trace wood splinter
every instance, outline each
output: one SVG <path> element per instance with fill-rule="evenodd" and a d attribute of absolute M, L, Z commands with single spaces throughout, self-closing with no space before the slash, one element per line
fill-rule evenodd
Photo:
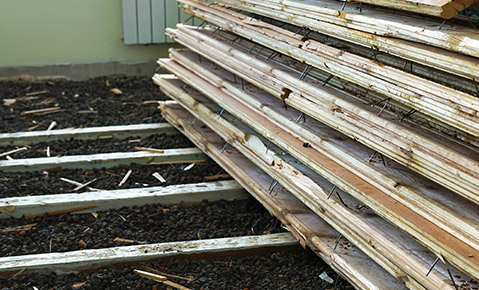
<path fill-rule="evenodd" d="M 0 158 L 3 157 L 5 157 L 15 153 L 23 151 L 28 149 L 28 147 L 21 147 L 23 148 L 19 148 L 6 152 L 0 154 Z"/>
<path fill-rule="evenodd" d="M 146 278 L 165 284 L 169 286 L 174 287 L 177 289 L 184 290 L 190 290 L 190 288 L 185 287 L 176 283 L 170 281 L 164 276 L 140 270 L 135 269 L 134 272 L 135 273 L 142 277 Z"/>

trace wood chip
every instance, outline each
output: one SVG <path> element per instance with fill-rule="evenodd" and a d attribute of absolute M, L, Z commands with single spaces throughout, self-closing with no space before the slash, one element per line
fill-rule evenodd
<path fill-rule="evenodd" d="M 23 231 L 30 230 L 39 223 L 33 223 L 35 224 L 31 224 L 20 226 L 9 228 L 4 229 L 0 232 L 5 233 L 20 231 Z"/>
<path fill-rule="evenodd" d="M 227 178 L 232 177 L 229 174 L 225 173 L 226 174 L 221 174 L 210 176 L 208 176 L 204 177 L 205 180 L 210 181 L 219 179 L 223 178 Z"/>
<path fill-rule="evenodd" d="M 31 131 L 39 127 L 42 123 L 40 123 L 38 124 L 26 129 L 26 131 Z"/>
<path fill-rule="evenodd" d="M 140 147 L 136 147 L 133 149 L 141 151 L 145 151 L 155 153 L 164 153 L 164 150 L 151 148 Z"/>
<path fill-rule="evenodd" d="M 53 103 L 55 100 L 56 99 L 52 97 L 48 97 L 50 98 L 47 98 L 44 100 L 38 103 L 35 104 L 37 105 L 45 105 Z"/>
<path fill-rule="evenodd" d="M 52 130 L 57 124 L 57 122 L 53 121 L 52 122 L 49 126 L 47 130 L 48 131 Z"/>
<path fill-rule="evenodd" d="M 95 212 L 92 212 L 91 215 L 96 218 L 98 218 L 99 214 Z"/>
<path fill-rule="evenodd" d="M 68 179 L 64 178 L 60 178 L 60 180 L 61 180 L 68 183 L 78 186 L 84 185 L 82 183 Z M 99 189 L 94 188 L 87 186 L 86 188 L 91 191 L 98 191 Z"/>
<path fill-rule="evenodd" d="M 86 284 L 86 280 L 85 282 L 79 282 L 72 285 L 73 290 L 74 289 L 79 288 Z"/>
<path fill-rule="evenodd" d="M 73 191 L 78 191 L 86 187 L 91 184 L 97 180 L 97 178 L 94 179 L 86 183 L 80 185 L 73 189 Z"/>
<path fill-rule="evenodd" d="M 25 94 L 25 96 L 33 96 L 49 93 L 49 91 L 47 90 L 43 90 L 45 91 L 38 91 Z"/>
<path fill-rule="evenodd" d="M 131 243 L 135 243 L 135 240 L 127 239 L 125 239 L 117 237 L 112 241 L 117 242 Z"/>
<path fill-rule="evenodd" d="M 161 182 L 164 183 L 167 181 L 157 172 L 156 172 L 151 175 L 156 178 Z"/>
<path fill-rule="evenodd" d="M 147 271 L 160 275 L 164 276 L 171 279 L 178 279 L 192 282 L 193 280 L 194 282 L 194 278 L 188 278 L 171 274 L 165 273 L 161 271 L 154 269 L 150 267 L 145 266 L 141 268 L 146 271 Z"/>
<path fill-rule="evenodd" d="M 6 152 L 0 154 L 0 158 L 3 157 L 8 156 L 15 153 L 26 150 L 29 148 L 27 147 L 21 147 L 23 148 L 19 148 Z"/>
<path fill-rule="evenodd" d="M 183 167 L 183 171 L 187 171 L 193 168 L 195 164 L 196 163 L 192 163 L 190 164 L 184 168 Z"/>
<path fill-rule="evenodd" d="M 48 114 L 53 113 L 64 111 L 59 107 L 50 107 L 52 108 L 39 109 L 37 110 L 25 111 L 21 113 L 21 116 L 28 115 L 32 115 L 30 114 L 37 115 L 44 115 Z"/>
<path fill-rule="evenodd" d="M 125 175 L 118 185 L 120 187 L 124 185 L 130 176 L 132 172 L 132 170 L 129 170 Z"/>
<path fill-rule="evenodd" d="M 4 106 L 8 106 L 13 105 L 16 101 L 16 99 L 3 99 L 4 103 L 3 104 Z"/>
<path fill-rule="evenodd" d="M 135 273 L 142 277 L 146 278 L 159 282 L 163 283 L 169 286 L 173 287 L 177 289 L 184 290 L 191 290 L 191 289 L 178 284 L 167 280 L 167 277 L 160 275 L 140 270 L 135 269 L 134 272 Z"/>
<path fill-rule="evenodd" d="M 124 93 L 120 90 L 121 89 L 116 88 L 111 88 L 113 89 L 109 90 L 115 94 L 120 95 Z"/>

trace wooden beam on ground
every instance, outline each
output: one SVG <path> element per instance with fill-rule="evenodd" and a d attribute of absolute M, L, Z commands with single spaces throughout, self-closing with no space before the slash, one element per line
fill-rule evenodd
<path fill-rule="evenodd" d="M 46 214 L 51 215 L 59 213 L 81 213 L 96 212 L 128 206 L 141 206 L 149 204 L 158 204 L 173 205 L 180 204 L 187 205 L 200 203 L 204 200 L 214 201 L 217 200 L 230 200 L 245 199 L 249 196 L 238 183 L 234 181 L 219 181 L 215 182 L 205 182 L 201 183 L 172 185 L 164 187 L 154 187 L 96 191 L 92 192 L 59 194 L 4 198 L 0 200 L 0 218 L 6 218 L 13 217 L 18 218 L 23 217 L 30 218 Z"/>
<path fill-rule="evenodd" d="M 246 189 L 286 226 L 289 230 L 300 242 L 303 246 L 307 246 L 315 252 L 336 271 L 358 289 L 404 289 L 402 284 L 415 285 L 412 281 L 401 282 L 395 279 L 361 251 L 353 246 L 345 247 L 344 243 L 350 244 L 344 240 L 335 248 L 338 232 L 332 227 L 308 208 L 299 200 L 280 185 L 276 186 L 273 193 L 270 193 L 271 177 L 254 164 L 247 158 L 236 150 L 229 148 L 222 152 L 223 140 L 209 129 L 199 125 L 192 125 L 193 116 L 189 114 L 183 109 L 179 108 L 178 104 L 166 103 L 162 107 L 162 114 L 173 124 L 237 180 Z M 398 276 L 403 271 L 397 270 Z"/>
<path fill-rule="evenodd" d="M 284 102 L 358 141 L 475 202 L 479 204 L 479 168 L 478 163 L 479 153 L 456 142 L 420 128 L 416 128 L 381 109 L 382 104 L 375 110 L 371 110 L 370 106 L 341 91 L 325 88 L 315 80 L 307 77 L 303 80 L 298 80 L 297 72 L 283 66 L 275 65 L 272 61 L 260 60 L 246 51 L 227 42 L 218 40 L 207 32 L 183 27 L 178 30 L 171 30 L 167 32 L 180 43 L 192 49 L 238 76 L 280 98 L 287 87 L 291 92 Z M 215 78 L 209 68 L 212 63 L 198 61 L 198 55 L 171 49 L 170 54 L 177 62 L 199 74 L 209 74 L 211 79 Z M 382 111 L 382 116 L 378 116 L 378 111 Z M 220 85 L 219 81 L 215 83 L 216 87 Z M 230 78 L 225 73 L 224 78 Z"/>
<path fill-rule="evenodd" d="M 107 168 L 122 165 L 127 165 L 135 163 L 144 165 L 163 164 L 186 163 L 195 163 L 204 162 L 206 157 L 198 148 L 182 148 L 180 149 L 165 149 L 163 153 L 154 153 L 142 151 L 138 152 L 107 153 L 101 154 L 66 156 L 57 157 L 37 158 L 10 160 L 0 160 L 0 171 L 9 172 L 18 172 L 44 170 L 77 169 L 78 168 L 87 169 L 100 168 L 104 167 Z"/>
<path fill-rule="evenodd" d="M 96 139 L 103 139 L 137 137 L 144 137 L 156 134 L 177 134 L 177 130 L 167 123 L 157 123 L 153 124 L 143 124 L 119 126 L 91 127 L 92 128 L 74 128 L 44 131 L 5 133 L 0 134 L 0 146 L 15 145 L 27 145 L 42 142 L 47 142 L 57 140 L 62 140 L 79 139 L 83 140 Z"/>
<path fill-rule="evenodd" d="M 180 242 L 172 242 L 118 247 L 99 249 L 91 249 L 59 253 L 34 254 L 28 255 L 5 257 L 0 258 L 0 275 L 13 275 L 17 272 L 22 271 L 53 271 L 57 273 L 65 273 L 83 270 L 88 270 L 116 263 L 136 262 L 170 257 L 199 254 L 208 254 L 237 251 L 241 251 L 265 248 L 293 246 L 297 244 L 297 240 L 289 233 L 282 233 L 278 234 L 200 240 Z"/>
<path fill-rule="evenodd" d="M 234 3 L 229 3 L 230 6 L 289 23 L 314 30 L 324 34 L 369 48 L 374 47 L 379 51 L 384 52 L 415 62 L 419 63 L 467 78 L 470 80 L 474 78 L 479 79 L 479 59 L 448 51 L 444 49 L 434 48 L 424 44 L 393 38 L 375 35 L 321 21 L 313 21 L 309 18 L 296 15 L 292 16 L 281 11 L 275 11 L 271 9 L 263 9 L 259 7 L 244 4 L 236 0 Z M 194 14 L 198 17 L 202 14 L 201 10 L 194 10 L 201 7 L 197 1 L 193 6 L 189 3 L 183 7 L 189 14 Z"/>
<path fill-rule="evenodd" d="M 473 253 L 477 251 L 477 241 L 463 228 L 452 224 L 448 217 L 455 216 L 454 221 L 462 225 L 474 228 L 478 225 L 472 220 L 477 219 L 474 213 L 455 212 L 459 208 L 446 203 L 441 206 L 450 206 L 449 210 L 439 206 L 435 209 L 443 212 L 439 216 L 435 211 L 431 213 L 430 209 L 422 210 L 412 201 L 417 198 L 432 205 L 432 200 L 423 197 L 420 192 L 424 188 L 409 184 L 408 180 L 418 180 L 417 178 L 407 179 L 399 181 L 400 187 L 396 186 L 397 181 L 385 187 L 377 183 L 382 178 L 390 178 L 385 175 L 375 181 L 371 180 L 367 181 L 363 178 L 377 178 L 381 171 L 374 167 L 368 166 L 364 167 L 364 161 L 352 162 L 356 157 L 345 151 L 338 152 L 333 154 L 316 151 L 321 148 L 325 149 L 328 142 L 324 139 L 319 143 L 301 135 L 310 129 L 302 129 L 298 127 L 296 132 L 286 132 L 291 124 L 279 123 L 274 115 L 264 116 L 259 108 L 250 108 L 247 103 L 241 101 L 212 85 L 185 69 L 172 63 L 165 63 L 168 69 L 173 71 L 191 86 L 205 94 L 210 98 L 220 103 L 221 107 L 231 112 L 259 132 L 281 146 L 285 151 L 290 153 L 303 163 L 307 164 L 317 172 L 326 177 L 340 188 L 351 193 L 355 197 L 388 221 L 415 237 L 422 243 L 437 253 L 441 253 L 447 260 L 474 277 L 479 275 L 476 271 L 479 257 L 475 257 Z M 374 169 L 375 173 L 371 176 L 356 172 L 360 168 L 352 169 L 356 166 L 364 168 Z M 234 140 L 226 140 L 230 142 L 237 140 L 248 140 L 249 136 L 238 132 Z M 460 239 L 456 235 L 463 235 L 464 241 Z M 190 101 L 198 107 L 197 101 Z M 346 158 L 346 164 L 339 159 Z M 346 144 L 343 139 L 338 144 Z M 397 168 L 397 173 L 405 170 Z M 467 207 L 472 205 L 466 203 L 462 203 Z M 402 190 L 408 189 L 408 195 Z M 325 126 L 320 130 L 328 130 Z M 283 107 L 280 103 L 276 108 Z M 235 92 L 241 94 L 239 90 Z"/>
<path fill-rule="evenodd" d="M 382 94 L 387 98 L 391 98 L 421 112 L 472 135 L 479 136 L 479 101 L 476 97 L 424 79 L 397 69 L 385 66 L 376 62 L 326 45 L 316 41 L 308 40 L 304 41 L 302 36 L 273 25 L 227 10 L 201 5 L 189 0 L 181 0 L 193 4 L 204 10 L 192 9 L 191 13 L 226 30 L 230 31 L 252 40 L 262 45 L 294 58 L 309 65 L 371 90 Z"/>
<path fill-rule="evenodd" d="M 294 160 L 287 161 L 279 151 L 273 149 L 266 151 L 264 145 L 256 150 L 251 151 L 246 143 L 255 144 L 255 133 L 226 113 L 224 118 L 218 119 L 215 110 L 211 111 L 204 106 L 205 101 L 196 93 L 189 91 L 195 95 L 193 103 L 186 102 L 186 93 L 176 90 L 176 82 L 174 87 L 161 86 L 169 96 L 175 98 L 181 95 L 181 104 L 207 125 L 244 154 L 244 156 L 234 149 L 222 150 L 223 144 L 209 129 L 204 129 L 201 125 L 191 126 L 193 116 L 189 116 L 169 102 L 161 105 L 163 116 L 183 132 L 196 144 L 206 152 L 236 178 L 248 190 L 248 177 L 262 175 L 250 171 L 235 173 L 235 165 L 240 169 L 245 169 L 245 156 L 272 177 L 260 180 L 267 189 L 264 195 L 256 195 L 249 191 L 264 204 L 264 200 L 276 200 L 280 203 L 277 218 L 286 217 L 286 225 L 293 224 L 292 233 L 297 232 L 297 238 L 321 253 L 318 254 L 342 274 L 355 285 L 366 280 L 374 286 L 374 277 L 364 280 L 360 277 L 366 273 L 382 273 L 376 270 L 361 271 L 362 266 L 354 262 L 354 257 L 360 251 L 354 251 L 343 256 L 344 262 L 336 263 L 338 252 L 334 251 L 334 245 L 327 242 L 328 230 L 319 229 L 316 235 L 307 232 L 308 226 L 316 224 L 318 220 L 304 214 L 295 215 L 297 211 L 285 206 L 287 198 L 283 195 L 284 191 L 279 185 L 271 190 L 272 179 L 276 180 L 318 215 L 330 224 L 377 263 L 411 289 L 433 289 L 437 288 L 452 289 L 449 283 L 446 269 L 441 265 L 426 278 L 422 272 L 427 270 L 429 266 L 426 261 L 433 262 L 435 257 L 411 238 L 374 214 L 358 211 L 354 208 L 365 208 L 341 192 L 342 199 L 350 205 L 347 207 L 343 206 L 336 197 L 328 200 L 327 195 L 333 185 Z M 282 169 L 289 168 L 289 163 L 299 166 L 291 171 Z M 371 289 L 384 289 L 383 286 Z M 201 139 L 198 132 L 205 136 Z M 358 261 L 367 262 L 367 258 Z M 418 277 L 419 283 L 412 277 Z M 280 161 L 273 165 L 273 161 Z"/>

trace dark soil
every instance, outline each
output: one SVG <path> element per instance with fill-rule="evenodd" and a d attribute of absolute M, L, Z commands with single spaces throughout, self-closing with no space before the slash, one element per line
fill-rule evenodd
<path fill-rule="evenodd" d="M 132 188 L 158 186 L 166 186 L 176 184 L 182 184 L 204 182 L 206 176 L 212 176 L 222 172 L 222 168 L 212 161 L 207 162 L 196 164 L 187 171 L 184 170 L 189 164 L 143 165 L 133 165 L 101 169 L 84 170 L 82 169 L 67 169 L 58 172 L 54 171 L 14 173 L 0 172 L 0 198 L 8 197 L 51 194 L 58 194 L 71 192 L 76 186 L 60 180 L 60 178 L 65 178 L 83 183 L 96 179 L 90 186 L 97 189 L 112 190 L 119 189 L 118 185 L 130 168 L 132 173 L 127 181 L 121 188 Z M 162 183 L 151 175 L 157 171 L 167 182 Z"/>
<path fill-rule="evenodd" d="M 87 127 L 111 125 L 121 125 L 145 123 L 156 123 L 164 121 L 155 103 L 147 104 L 141 104 L 145 101 L 158 100 L 166 100 L 167 98 L 149 78 L 116 77 L 112 78 L 101 77 L 82 82 L 59 80 L 44 82 L 0 81 L 0 133 L 23 131 L 33 127 L 37 130 L 46 130 L 53 120 L 57 122 L 56 129 L 72 127 Z M 53 107 L 59 107 L 65 111 L 40 116 L 36 115 L 27 115 L 21 116 L 22 112 Z M 29 93 L 39 92 L 48 90 L 48 93 L 36 95 L 36 99 L 26 100 L 18 99 L 24 97 Z M 3 99 L 17 99 L 15 103 L 8 106 L 4 105 Z M 110 90 L 114 88 L 120 89 L 123 93 L 119 95 Z"/>
<path fill-rule="evenodd" d="M 271 216 L 256 200 L 251 200 L 234 201 L 204 202 L 200 205 L 189 207 L 151 205 L 140 207 L 125 208 L 98 213 L 97 217 L 91 214 L 66 214 L 51 216 L 46 215 L 31 219 L 16 219 L 12 218 L 0 220 L 0 230 L 24 225 L 37 224 L 30 230 L 3 233 L 0 237 L 0 256 L 8 256 L 54 252 L 61 252 L 85 249 L 94 249 L 143 243 L 152 243 L 180 241 L 260 234 L 267 232 L 275 233 L 284 231 L 275 217 Z M 136 241 L 131 243 L 113 242 L 116 237 Z"/>
<path fill-rule="evenodd" d="M 14 159 L 29 158 L 33 158 L 46 157 L 46 148 L 50 146 L 50 156 L 76 155 L 121 152 L 128 152 L 137 151 L 134 147 L 144 147 L 160 149 L 184 148 L 195 147 L 193 143 L 188 140 L 184 135 L 180 134 L 170 136 L 165 134 L 161 134 L 142 138 L 136 137 L 132 137 L 124 140 L 118 139 L 79 140 L 62 140 L 49 142 L 45 142 L 29 145 L 27 150 L 18 152 L 11 155 Z M 0 152 L 7 152 L 19 148 L 14 146 L 0 147 Z"/>
<path fill-rule="evenodd" d="M 333 289 L 335 284 L 330 284 L 320 279 L 319 275 L 325 271 L 334 281 L 338 276 L 318 258 L 312 251 L 302 251 L 283 251 L 261 256 L 229 257 L 212 260 L 198 260 L 189 258 L 165 260 L 147 264 L 112 266 L 103 269 L 86 271 L 76 274 L 71 274 L 58 276 L 53 273 L 49 274 L 24 274 L 14 279 L 0 279 L 0 284 L 4 285 L 2 290 L 27 289 L 33 289 L 33 286 L 43 289 L 100 289 L 104 290 L 131 289 L 146 289 L 150 290 L 165 289 L 173 289 L 162 284 L 140 277 L 133 272 L 134 269 L 152 268 L 170 274 L 192 279 L 192 281 L 186 281 L 172 278 L 171 281 L 192 289 L 263 289 L 267 290 L 290 289 Z M 335 289 L 354 289 L 345 281 L 338 277 Z"/>

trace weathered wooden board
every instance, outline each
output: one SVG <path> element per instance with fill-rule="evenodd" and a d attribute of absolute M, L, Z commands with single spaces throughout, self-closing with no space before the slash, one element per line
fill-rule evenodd
<path fill-rule="evenodd" d="M 315 31 L 369 48 L 374 48 L 375 52 L 385 52 L 417 63 L 421 63 L 425 65 L 468 78 L 470 80 L 474 78 L 479 79 L 479 59 L 452 52 L 447 50 L 433 47 L 419 43 L 393 38 L 376 35 L 348 28 L 317 20 L 311 21 L 310 17 L 305 17 L 287 14 L 283 11 L 276 11 L 269 9 L 264 9 L 257 6 L 245 5 L 237 1 L 229 4 L 237 8 L 248 11 L 282 21 L 311 29 Z M 190 6 L 185 6 L 189 13 L 199 13 L 193 10 L 199 7 L 195 4 L 194 8 Z"/>
<path fill-rule="evenodd" d="M 475 136 L 479 136 L 479 117 L 477 113 L 479 109 L 479 101 L 476 97 L 418 77 L 400 70 L 385 66 L 376 62 L 326 45 L 316 41 L 308 40 L 304 41 L 302 36 L 273 25 L 227 10 L 214 8 L 203 5 L 199 7 L 206 10 L 192 9 L 191 13 L 225 29 L 233 32 L 269 48 L 280 52 L 319 69 L 366 88 L 382 94 L 387 98 L 391 98 L 421 112 Z M 195 1 L 183 0 L 182 1 L 195 4 Z"/>
<path fill-rule="evenodd" d="M 441 19 L 427 18 L 412 14 L 398 14 L 393 11 L 379 11 L 370 7 L 362 7 L 357 3 L 350 3 L 344 7 L 340 1 L 327 0 L 232 0 L 219 0 L 218 2 L 234 6 L 237 2 L 252 6 L 262 7 L 267 10 L 284 11 L 293 17 L 297 15 L 310 18 L 315 21 L 323 21 L 328 23 L 361 31 L 371 34 L 397 38 L 426 44 L 469 55 L 479 58 L 479 52 L 477 48 L 479 44 L 479 37 L 475 28 L 449 23 L 443 23 Z"/>
<path fill-rule="evenodd" d="M 117 247 L 100 249 L 91 249 L 60 253 L 51 253 L 4 257 L 0 258 L 0 275 L 12 275 L 16 272 L 33 270 L 40 271 L 53 271 L 57 273 L 63 273 L 96 268 L 107 265 L 117 263 L 123 263 L 135 261 L 150 260 L 168 257 L 197 254 L 226 252 L 276 247 L 280 247 L 293 246 L 297 244 L 297 240 L 289 233 L 280 233 L 278 234 L 213 239 L 179 242 L 173 242 L 132 246 Z"/>
<path fill-rule="evenodd" d="M 97 139 L 124 138 L 139 136 L 140 137 L 149 136 L 155 134 L 166 134 L 170 135 L 177 134 L 177 131 L 170 125 L 166 123 L 157 123 L 155 124 L 145 124 L 118 126 L 93 127 L 89 128 L 75 128 L 44 131 L 17 132 L 15 133 L 4 133 L 0 134 L 0 146 L 13 145 L 25 145 L 56 140 L 82 139 L 80 140 Z"/>
<path fill-rule="evenodd" d="M 68 156 L 11 160 L 0 160 L 0 171 L 11 172 L 18 172 L 42 170 L 53 170 L 78 168 L 87 169 L 118 166 L 132 164 L 132 163 L 148 165 L 157 164 L 182 163 L 193 163 L 204 162 L 206 157 L 198 148 L 184 148 L 180 149 L 165 149 L 163 153 L 139 152 L 106 153 L 100 154 Z"/>
<path fill-rule="evenodd" d="M 345 193 L 341 193 L 342 198 L 350 206 L 344 207 L 335 196 L 329 200 L 327 196 L 333 185 L 310 170 L 303 166 L 299 167 L 288 173 L 281 168 L 289 167 L 288 163 L 296 166 L 300 166 L 298 161 L 293 160 L 287 161 L 281 151 L 274 150 L 277 154 L 273 153 L 273 144 L 267 152 L 263 145 L 249 153 L 249 145 L 252 145 L 256 134 L 236 120 L 230 114 L 224 113 L 224 118 L 217 118 L 218 106 L 208 105 L 207 109 L 204 104 L 209 103 L 193 92 L 185 93 L 178 89 L 178 85 L 174 83 L 170 86 L 162 82 L 161 88 L 171 97 L 175 98 L 192 113 L 244 154 L 248 158 L 283 185 L 317 214 L 323 218 L 345 236 L 354 244 L 358 246 L 378 263 L 413 289 L 424 289 L 411 278 L 404 279 L 405 275 L 411 274 L 410 270 L 414 269 L 412 276 L 418 277 L 421 282 L 435 287 L 427 286 L 431 289 L 438 288 L 450 289 L 447 280 L 447 271 L 440 264 L 438 269 L 443 277 L 439 278 L 430 276 L 424 277 L 423 271 L 426 272 L 429 266 L 426 261 L 433 262 L 434 255 L 428 258 L 429 253 L 416 242 L 405 234 L 391 226 L 386 222 L 368 211 Z M 171 104 L 162 105 L 162 112 L 166 119 L 174 124 L 180 122 L 176 126 L 181 130 L 190 131 L 192 117 L 188 120 L 180 121 L 173 115 L 181 113 L 171 113 Z M 210 147 L 203 149 L 211 155 L 217 155 L 219 159 L 224 155 L 234 156 L 235 150 L 225 150 L 221 153 L 222 142 L 214 141 L 217 151 Z M 202 130 L 200 125 L 194 126 L 193 130 Z M 216 140 L 208 133 L 208 140 Z M 274 160 L 278 161 L 276 166 L 272 166 Z M 276 195 L 276 190 L 272 190 L 271 195 Z M 271 180 L 266 181 L 271 187 Z M 188 100 L 192 95 L 195 99 Z M 414 263 L 416 254 L 418 259 Z M 409 274 L 400 274 L 404 271 Z M 412 267 L 410 263 L 417 264 Z M 301 175 L 304 171 L 306 176 Z"/>
<path fill-rule="evenodd" d="M 188 184 L 172 185 L 164 187 L 153 187 L 112 190 L 103 190 L 80 193 L 72 193 L 4 198 L 0 200 L 0 218 L 7 218 L 12 217 L 19 218 L 24 216 L 29 218 L 45 214 L 49 215 L 68 212 L 81 213 L 96 212 L 128 206 L 141 206 L 149 204 L 165 204 L 170 205 L 177 204 L 181 204 L 185 205 L 199 203 L 205 200 L 229 200 L 244 199 L 249 196 L 238 183 L 234 181 L 220 181 L 216 182 L 207 182 L 192 184 Z"/>
<path fill-rule="evenodd" d="M 312 249 L 335 270 L 358 289 L 401 289 L 405 288 L 400 281 L 396 280 L 362 252 L 345 240 L 341 240 L 338 247 L 334 250 L 338 232 L 306 207 L 295 197 L 280 185 L 274 187 L 274 194 L 270 194 L 271 178 L 244 156 L 230 147 L 222 153 L 222 139 L 208 128 L 198 125 L 192 125 L 193 116 L 189 114 L 183 109 L 179 109 L 177 104 L 169 104 L 164 106 L 162 112 L 165 117 L 213 159 L 234 177 L 239 182 L 274 215 L 279 219 L 300 242 L 303 246 L 307 245 Z M 404 284 L 410 285 L 415 283 L 407 281 Z"/>
<path fill-rule="evenodd" d="M 231 72 L 243 78 L 249 82 L 270 92 L 278 98 L 282 96 L 284 88 L 291 90 L 291 94 L 285 99 L 286 103 L 322 122 L 357 140 L 400 163 L 449 188 L 479 204 L 479 153 L 453 141 L 427 131 L 422 128 L 416 128 L 384 111 L 382 116 L 377 116 L 379 109 L 372 111 L 370 106 L 341 91 L 324 88 L 313 79 L 306 78 L 302 80 L 297 80 L 297 72 L 286 67 L 277 65 L 271 61 L 258 59 L 240 47 L 217 39 L 204 32 L 180 26 L 179 30 L 169 30 L 176 40 L 215 62 Z M 182 51 L 172 50 L 170 55 L 186 67 L 203 67 L 203 71 L 211 65 L 208 63 L 198 64 L 198 55 Z"/>
<path fill-rule="evenodd" d="M 393 189 L 387 193 L 383 192 L 385 188 L 372 181 L 367 182 L 363 179 L 367 176 L 361 173 L 357 176 L 353 169 L 348 166 L 341 169 L 337 162 L 333 162 L 327 158 L 344 158 L 348 159 L 352 156 L 328 155 L 315 156 L 318 148 L 318 142 L 312 142 L 303 136 L 296 136 L 293 132 L 287 133 L 283 132 L 285 124 L 280 125 L 274 116 L 262 116 L 253 114 L 262 113 L 257 109 L 249 108 L 244 102 L 225 95 L 223 91 L 207 83 L 185 69 L 175 65 L 163 62 L 166 65 L 190 85 L 206 94 L 211 98 L 220 103 L 223 108 L 232 112 L 253 127 L 299 159 L 302 162 L 307 164 L 329 179 L 341 188 L 350 192 L 357 198 L 373 209 L 384 218 L 414 236 L 434 251 L 439 252 L 447 259 L 463 270 L 474 276 L 477 262 L 473 253 L 477 251 L 477 241 L 472 237 L 466 237 L 470 232 L 461 232 L 467 242 L 457 239 L 456 234 L 460 234 L 462 227 L 456 228 L 447 219 L 439 218 L 437 214 L 415 208 L 406 194 L 400 197 L 399 193 L 406 188 L 401 180 L 401 190 Z M 474 227 L 472 220 L 465 219 L 458 223 L 464 222 Z M 462 213 L 447 210 L 452 215 L 462 215 Z M 305 142 L 314 146 L 312 147 L 304 147 Z M 278 123 L 269 127 L 268 122 Z M 224 80 L 221 87 L 225 88 L 226 83 Z M 389 185 L 394 187 L 394 183 Z"/>

